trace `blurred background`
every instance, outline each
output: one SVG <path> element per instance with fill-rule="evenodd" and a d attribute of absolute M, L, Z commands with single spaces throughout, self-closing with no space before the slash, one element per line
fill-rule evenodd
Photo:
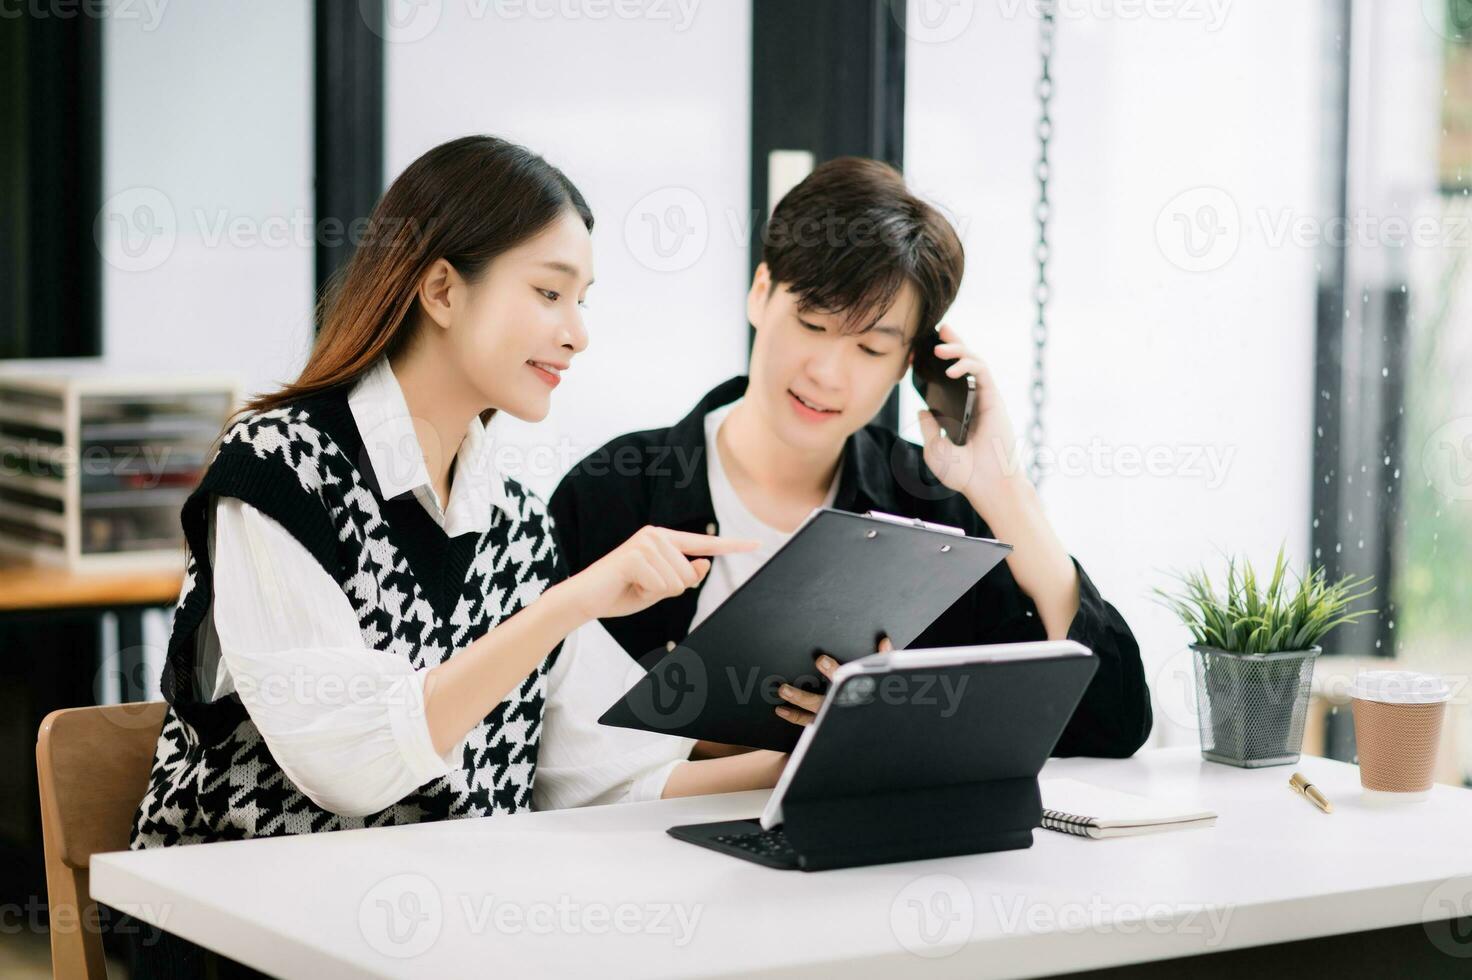
<path fill-rule="evenodd" d="M 313 342 L 313 300 L 351 250 L 355 226 L 400 169 L 437 142 L 474 132 L 521 141 L 567 172 L 594 207 L 596 283 L 589 296 L 590 343 L 544 424 L 493 423 L 503 463 L 545 495 L 573 462 L 618 432 L 673 422 L 709 387 L 744 370 L 749 339 L 743 306 L 763 217 L 814 163 L 845 153 L 888 159 L 954 220 L 968 252 L 967 278 L 948 319 L 991 364 L 1019 432 L 1034 431 L 1042 495 L 1065 543 L 1137 633 L 1156 702 L 1155 745 L 1195 744 L 1197 729 L 1188 633 L 1150 594 L 1177 571 L 1241 554 L 1268 566 L 1281 544 L 1295 567 L 1375 577 L 1377 614 L 1335 634 L 1320 661 L 1305 751 L 1352 758 L 1346 681 L 1360 665 L 1393 661 L 1447 673 L 1457 688 L 1440 779 L 1464 784 L 1472 759 L 1465 683 L 1472 651 L 1472 7 L 1466 0 L 983 0 L 257 0 L 250 5 L 214 0 L 11 0 L 0 5 L 0 442 L 11 469 L 47 403 L 69 414 L 72 449 L 120 438 L 187 441 L 223 403 L 293 380 Z M 151 560 L 172 548 L 187 471 L 169 487 L 80 486 L 58 509 L 47 541 L 31 525 L 35 488 L 0 484 L 0 530 L 24 545 L 0 584 L 0 739 L 5 925 L 0 970 L 45 911 L 32 757 L 37 722 L 52 707 L 158 696 L 157 680 L 179 573 Z M 884 418 L 914 439 L 917 401 L 907 384 Z M 26 572 L 46 550 L 52 578 Z"/>

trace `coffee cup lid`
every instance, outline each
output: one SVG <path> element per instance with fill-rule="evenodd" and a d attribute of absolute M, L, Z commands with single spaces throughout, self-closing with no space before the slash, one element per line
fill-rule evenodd
<path fill-rule="evenodd" d="M 1447 700 L 1450 695 L 1450 686 L 1438 675 L 1402 670 L 1373 670 L 1359 672 L 1356 677 L 1351 696 L 1359 699 L 1379 702 L 1405 704 L 1418 704 L 1437 703 Z"/>

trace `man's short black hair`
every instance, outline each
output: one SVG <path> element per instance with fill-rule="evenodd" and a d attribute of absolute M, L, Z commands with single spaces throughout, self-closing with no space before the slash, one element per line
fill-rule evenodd
<path fill-rule="evenodd" d="M 779 201 L 763 232 L 763 261 L 767 264 L 774 287 L 781 283 L 796 295 L 800 309 L 844 315 L 845 329 L 856 332 L 870 328 L 908 280 L 917 290 L 920 308 L 919 329 L 910 346 L 930 335 L 956 296 L 965 267 L 962 243 L 948 220 L 933 206 L 912 194 L 898 170 L 878 160 L 843 156 L 823 163 Z"/>

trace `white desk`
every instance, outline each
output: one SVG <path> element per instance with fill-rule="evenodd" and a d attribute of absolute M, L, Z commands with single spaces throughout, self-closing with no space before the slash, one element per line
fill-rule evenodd
<path fill-rule="evenodd" d="M 1073 776 L 1141 793 L 1191 792 L 1221 814 L 1215 828 L 1095 842 L 1038 829 L 1031 849 L 817 873 L 772 870 L 674 840 L 663 833 L 669 825 L 757 815 L 766 793 L 746 793 L 410 826 L 98 855 L 92 860 L 91 893 L 98 900 L 262 970 L 285 977 L 396 976 L 704 976 L 753 973 L 820 975 L 844 964 L 847 976 L 891 976 L 913 969 L 973 977 L 1038 976 L 1446 919 L 1472 912 L 1472 791 L 1438 786 L 1426 803 L 1376 809 L 1361 802 L 1355 767 L 1308 756 L 1297 766 L 1247 771 L 1204 762 L 1195 748 L 1146 751 L 1129 760 L 1050 760 L 1044 774 Z M 1468 966 L 1472 940 L 1431 925 L 1424 941 L 1452 963 Z M 1337 806 L 1325 815 L 1285 786 L 1294 767 L 1306 773 Z"/>

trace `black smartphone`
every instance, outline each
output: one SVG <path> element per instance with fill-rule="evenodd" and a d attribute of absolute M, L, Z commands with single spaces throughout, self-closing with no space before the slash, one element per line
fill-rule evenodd
<path fill-rule="evenodd" d="M 946 368 L 953 362 L 939 357 L 934 350 L 941 341 L 937 332 L 931 341 L 921 344 L 912 365 L 912 379 L 915 387 L 951 442 L 956 445 L 964 445 L 970 428 L 977 398 L 976 378 L 968 373 L 955 379 L 946 375 Z"/>

